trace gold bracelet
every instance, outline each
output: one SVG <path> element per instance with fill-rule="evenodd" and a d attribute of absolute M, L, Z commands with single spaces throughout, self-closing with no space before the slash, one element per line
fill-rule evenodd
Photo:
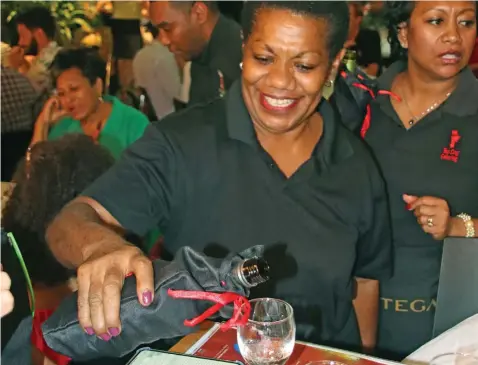
<path fill-rule="evenodd" d="M 474 224 L 471 218 L 471 216 L 465 213 L 460 213 L 457 217 L 463 220 L 465 226 L 466 232 L 465 238 L 470 238 L 475 237 L 475 229 Z"/>

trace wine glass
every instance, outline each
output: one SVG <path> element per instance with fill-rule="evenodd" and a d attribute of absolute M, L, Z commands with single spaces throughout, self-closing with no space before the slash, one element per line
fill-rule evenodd
<path fill-rule="evenodd" d="M 239 350 L 245 361 L 250 365 L 284 365 L 292 353 L 295 342 L 295 334 L 296 330 L 293 313 L 291 305 L 284 301 L 278 299 L 268 298 L 250 300 L 251 310 L 249 320 L 245 325 L 238 327 L 237 334 Z"/>

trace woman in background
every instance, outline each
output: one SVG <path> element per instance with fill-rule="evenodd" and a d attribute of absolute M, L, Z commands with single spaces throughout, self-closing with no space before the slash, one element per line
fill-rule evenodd
<path fill-rule="evenodd" d="M 432 334 L 443 244 L 445 237 L 474 237 L 478 231 L 478 105 L 478 82 L 467 65 L 476 40 L 476 1 L 418 1 L 412 2 L 392 1 L 385 4 L 390 26 L 392 49 L 400 53 L 402 60 L 394 64 L 377 80 L 382 91 L 371 105 L 371 123 L 362 130 L 378 161 L 386 182 L 391 212 L 394 247 L 394 277 L 381 282 L 381 314 L 379 328 L 378 347 L 386 352 L 384 356 L 402 359 L 432 338 Z"/>
<path fill-rule="evenodd" d="M 42 141 L 56 139 L 68 133 L 82 133 L 90 136 L 93 140 L 106 147 L 113 155 L 117 159 L 125 148 L 142 136 L 144 130 L 149 123 L 147 117 L 137 110 L 124 104 L 114 97 L 104 95 L 104 82 L 106 74 L 106 66 L 104 62 L 95 50 L 86 48 L 66 49 L 59 52 L 52 63 L 52 71 L 57 94 L 47 101 L 35 124 L 32 144 Z"/>

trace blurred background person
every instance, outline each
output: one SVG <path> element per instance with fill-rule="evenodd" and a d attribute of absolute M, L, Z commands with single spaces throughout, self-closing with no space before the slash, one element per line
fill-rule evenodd
<path fill-rule="evenodd" d="M 133 62 L 133 72 L 136 87 L 144 89 L 153 107 L 156 121 L 169 114 L 175 111 L 174 99 L 180 99 L 181 83 L 181 73 L 177 62 L 174 56 L 159 40 L 159 30 L 154 26 L 150 25 L 149 29 L 153 37 L 152 43 L 143 47 L 135 56 Z"/>
<path fill-rule="evenodd" d="M 14 299 L 12 294 L 10 291 L 11 284 L 11 280 L 8 274 L 3 271 L 3 267 L 1 267 L 0 278 L 0 316 L 3 317 L 8 314 L 13 310 L 14 306 Z"/>
<path fill-rule="evenodd" d="M 364 15 L 364 8 L 367 2 L 363 1 L 349 1 L 347 2 L 349 10 L 350 19 L 348 37 L 344 47 L 354 49 L 356 44 L 356 39 L 359 33 L 361 25 Z"/>
<path fill-rule="evenodd" d="M 1 91 L 0 95 L 1 101 L 1 137 L 2 141 L 1 146 L 1 175 L 2 181 L 10 181 L 17 164 L 24 155 L 32 137 L 34 123 L 41 109 L 43 99 L 26 76 L 11 68 L 8 68 L 1 65 Z"/>
<path fill-rule="evenodd" d="M 371 79 L 378 77 L 381 71 L 382 64 L 381 43 L 379 32 L 372 29 L 361 29 L 358 34 L 356 40 L 357 62 L 357 66 Z"/>
<path fill-rule="evenodd" d="M 448 237 L 475 237 L 478 230 L 478 170 L 473 168 L 478 160 L 478 82 L 467 65 L 474 47 L 477 33 L 475 1 L 390 1 L 385 3 L 393 54 L 399 60 L 388 68 L 378 80 L 378 89 L 383 91 L 371 102 L 371 121 L 362 131 L 379 164 L 386 183 L 392 224 L 394 255 L 394 276 L 381 282 L 381 296 L 378 347 L 384 357 L 401 360 L 432 339 L 432 335 L 444 239 Z"/>
<path fill-rule="evenodd" d="M 59 52 L 52 63 L 52 72 L 56 89 L 56 95 L 50 98 L 46 103 L 35 123 L 32 144 L 49 139 L 56 139 L 66 134 L 73 133 L 82 133 L 87 135 L 110 151 L 118 159 L 122 151 L 141 136 L 149 122 L 145 115 L 133 108 L 124 104 L 114 96 L 104 95 L 104 82 L 106 74 L 106 64 L 98 54 L 97 50 L 82 47 L 75 49 L 65 49 Z"/>
<path fill-rule="evenodd" d="M 113 46 L 112 55 L 114 68 L 117 78 L 118 85 L 118 90 L 113 89 L 109 91 L 114 95 L 118 92 L 123 95 L 128 89 L 132 88 L 134 84 L 133 67 L 132 63 L 136 54 L 144 45 L 141 29 L 141 24 L 143 17 L 147 17 L 149 2 L 140 0 L 136 1 L 97 1 L 97 9 L 103 16 L 103 22 L 111 28 L 113 40 Z"/>
<path fill-rule="evenodd" d="M 240 26 L 235 21 L 224 16 L 220 13 L 217 1 L 155 1 L 150 3 L 150 20 L 159 30 L 159 39 L 175 56 L 179 61 L 180 67 L 191 60 L 190 71 L 191 82 L 189 92 L 189 105 L 209 101 L 219 96 L 223 96 L 227 90 L 240 75 L 240 65 L 242 58 L 242 42 Z"/>
<path fill-rule="evenodd" d="M 11 48 L 8 57 L 8 66 L 13 68 L 26 75 L 37 90 L 43 91 L 51 89 L 51 75 L 49 71 L 49 67 L 60 48 L 58 44 L 54 41 L 56 33 L 56 21 L 48 8 L 41 6 L 37 6 L 28 9 L 14 17 L 18 34 L 18 44 Z M 26 56 L 34 56 L 31 63 L 27 60 Z"/>

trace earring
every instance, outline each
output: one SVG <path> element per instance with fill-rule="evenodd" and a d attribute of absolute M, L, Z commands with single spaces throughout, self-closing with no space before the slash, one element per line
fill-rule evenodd
<path fill-rule="evenodd" d="M 242 71 L 243 67 L 243 63 L 242 61 L 239 65 L 239 66 Z"/>

